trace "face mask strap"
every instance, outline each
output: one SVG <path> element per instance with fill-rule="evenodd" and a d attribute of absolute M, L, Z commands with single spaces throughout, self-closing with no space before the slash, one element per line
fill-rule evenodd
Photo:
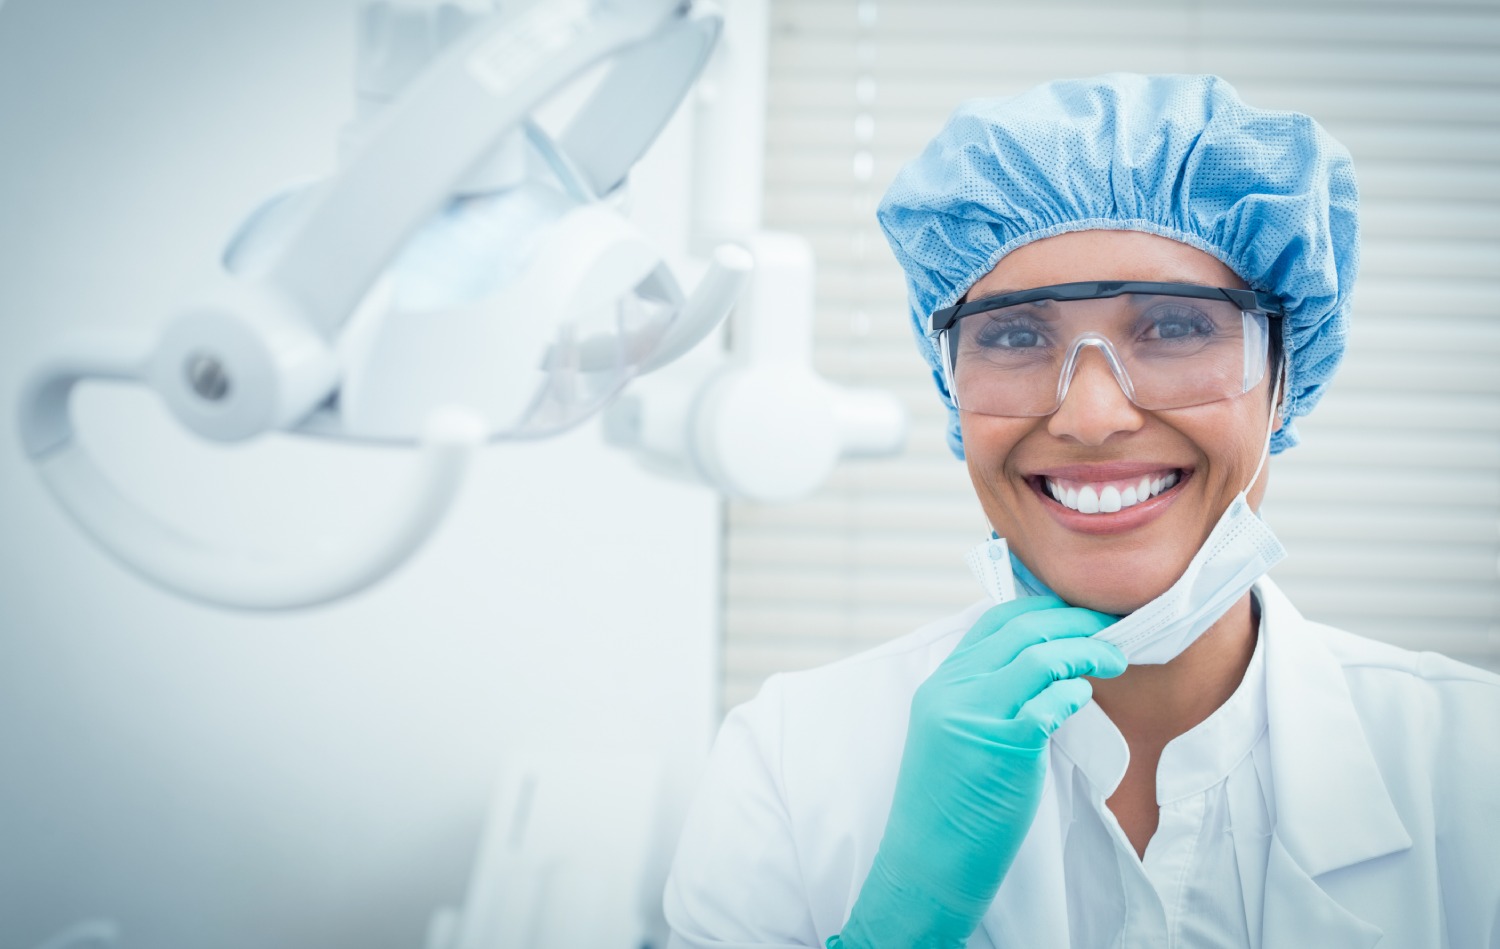
<path fill-rule="evenodd" d="M 1286 361 L 1284 356 L 1275 378 L 1271 402 L 1271 409 L 1262 451 L 1255 472 L 1244 489 L 1244 493 L 1248 493 L 1256 482 L 1270 454 L 1270 445 L 1276 426 L 1276 418 L 1281 409 L 1280 403 L 1283 383 L 1286 372 Z"/>

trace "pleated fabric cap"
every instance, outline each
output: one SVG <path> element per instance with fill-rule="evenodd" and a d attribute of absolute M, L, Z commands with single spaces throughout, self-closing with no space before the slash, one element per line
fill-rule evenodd
<path fill-rule="evenodd" d="M 1274 453 L 1298 443 L 1293 420 L 1314 408 L 1345 351 L 1350 298 L 1359 263 L 1358 193 L 1349 152 L 1309 116 L 1248 107 L 1228 82 L 1212 75 L 1115 75 L 1055 81 L 1013 97 L 970 100 L 959 107 L 927 148 L 898 173 L 878 208 L 877 217 L 907 278 L 912 325 L 949 411 L 948 441 L 956 456 L 964 456 L 957 412 L 943 384 L 940 356 L 925 331 L 930 313 L 955 303 L 1006 254 L 1031 242 L 1066 232 L 1095 229 L 1142 231 L 1174 239 L 1215 256 L 1253 288 L 1274 294 L 1286 308 L 1282 340 L 1290 363 L 1283 426 L 1271 440 Z"/>

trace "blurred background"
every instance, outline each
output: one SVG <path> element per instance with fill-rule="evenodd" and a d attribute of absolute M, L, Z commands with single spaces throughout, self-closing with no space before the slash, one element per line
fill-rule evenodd
<path fill-rule="evenodd" d="M 95 326 L 147 331 L 159 325 L 251 207 L 287 182 L 325 173 L 335 162 L 338 130 L 352 112 L 356 9 L 354 0 L 268 0 L 228 4 L 12 0 L 0 15 L 0 537 L 0 948 L 29 949 L 81 917 L 117 920 L 124 949 L 421 948 L 431 913 L 462 899 L 492 792 L 510 762 L 540 749 L 658 755 L 681 774 L 666 793 L 682 798 L 715 727 L 722 509 L 715 493 L 646 474 L 628 455 L 605 447 L 597 423 L 541 443 L 512 442 L 480 452 L 460 500 L 432 541 L 383 586 L 326 607 L 283 614 L 234 613 L 193 604 L 156 589 L 105 557 L 52 502 L 21 450 L 14 423 L 22 371 L 50 337 Z M 412 452 L 277 435 L 225 448 L 188 434 L 145 388 L 99 385 L 80 388 L 74 410 L 81 438 L 126 492 L 186 530 L 275 550 L 345 533 L 392 499 L 416 463 Z M 634 181 L 635 218 L 666 244 L 681 244 L 686 223 L 687 126 L 670 127 Z"/>
<path fill-rule="evenodd" d="M 0 382 L 0 791 L 0 949 L 27 949 L 81 917 L 117 919 L 126 949 L 420 947 L 433 909 L 461 900 L 496 775 L 531 748 L 636 749 L 669 761 L 668 799 L 681 805 L 723 709 L 750 696 L 769 673 L 828 662 L 960 609 L 981 595 L 961 558 L 987 531 L 962 467 L 943 446 L 941 408 L 910 338 L 902 280 L 872 217 L 886 183 L 964 97 L 1013 93 L 1046 79 L 1114 70 L 1219 72 L 1253 105 L 1310 112 L 1352 150 L 1360 179 L 1366 240 L 1348 361 L 1293 451 L 1274 459 L 1266 515 L 1292 553 L 1274 575 L 1306 614 L 1371 636 L 1500 669 L 1500 123 L 1500 0 L 1181 0 L 1031 4 L 994 0 L 771 0 L 763 194 L 765 225 L 809 237 L 818 257 L 816 365 L 832 379 L 897 392 L 911 412 L 909 447 L 899 459 L 845 464 L 813 497 L 780 506 L 724 501 L 710 490 L 656 478 L 604 443 L 597 423 L 545 443 L 502 445 L 482 453 L 456 512 L 417 558 L 380 587 L 341 604 L 280 616 L 234 614 L 185 603 L 144 584 L 101 555 L 48 500 L 14 438 L 17 386 L 28 357 L 51 336 L 74 327 L 154 328 L 247 209 L 273 188 L 332 166 L 337 129 L 350 113 L 355 0 L 197 4 L 181 0 L 8 0 L 0 12 Z M 389 495 L 411 464 L 403 453 L 272 437 L 239 448 L 208 447 L 182 431 L 147 392 L 102 386 L 79 394 L 81 433 L 129 492 L 198 531 L 266 541 L 338 535 Z M 634 177 L 632 215 L 670 248 L 686 246 L 692 108 L 677 117 Z"/>

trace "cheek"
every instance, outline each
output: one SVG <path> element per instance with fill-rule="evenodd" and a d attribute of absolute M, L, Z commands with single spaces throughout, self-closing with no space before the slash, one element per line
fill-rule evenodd
<path fill-rule="evenodd" d="M 1014 504 L 1014 496 L 1020 485 L 1010 477 L 1009 460 L 1015 448 L 1035 426 L 1034 420 L 1003 418 L 962 413 L 961 420 L 966 464 L 973 488 L 992 526 L 1003 531 L 1009 520 L 1009 510 Z"/>
<path fill-rule="evenodd" d="M 1247 397 L 1243 399 L 1244 405 L 1243 420 L 1238 430 L 1241 434 L 1239 453 L 1245 461 L 1244 482 L 1239 486 L 1243 488 L 1260 463 L 1264 453 L 1268 451 L 1268 441 L 1275 423 L 1274 412 L 1265 395 L 1258 398 Z"/>
<path fill-rule="evenodd" d="M 1206 475 L 1216 492 L 1231 497 L 1247 487 L 1264 451 L 1269 410 L 1248 394 L 1240 399 L 1213 406 L 1214 411 L 1204 412 L 1185 411 L 1174 426 L 1186 438 L 1195 444 L 1207 463 Z"/>
<path fill-rule="evenodd" d="M 1013 450 L 1031 427 L 1030 421 L 965 413 L 961 413 L 960 422 L 965 452 L 965 459 L 971 475 L 976 481 L 997 482 L 1004 478 L 1008 460 Z"/>

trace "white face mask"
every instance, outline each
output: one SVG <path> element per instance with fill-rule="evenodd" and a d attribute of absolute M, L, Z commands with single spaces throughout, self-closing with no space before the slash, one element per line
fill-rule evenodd
<path fill-rule="evenodd" d="M 1231 502 L 1181 576 L 1167 591 L 1094 636 L 1118 646 L 1131 664 L 1163 664 L 1177 657 L 1244 595 L 1256 581 L 1284 558 L 1287 552 L 1266 523 L 1250 508 L 1245 494 L 1256 481 L 1268 453 L 1271 429 L 1268 425 L 1266 446 L 1250 483 Z M 1045 595 L 1053 593 L 1010 552 L 1003 538 L 995 537 L 971 549 L 966 560 L 978 580 L 998 603 L 1017 598 L 1018 586 L 1024 595 Z M 1278 402 L 1280 378 L 1271 404 Z"/>

